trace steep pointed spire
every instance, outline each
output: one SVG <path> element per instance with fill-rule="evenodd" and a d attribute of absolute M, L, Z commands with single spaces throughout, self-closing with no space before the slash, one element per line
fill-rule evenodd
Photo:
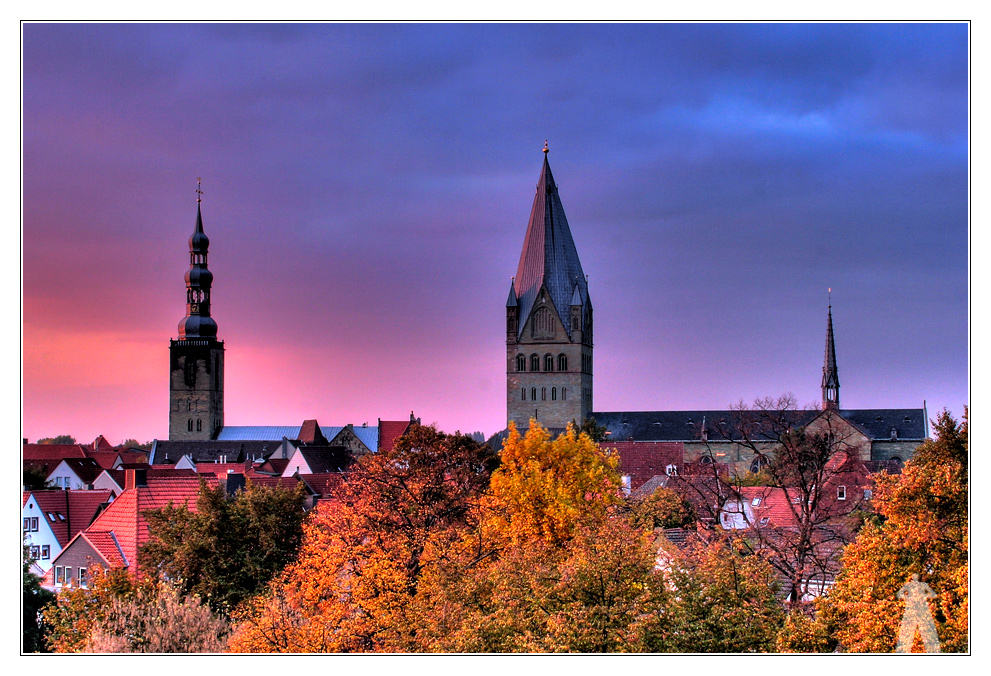
<path fill-rule="evenodd" d="M 828 308 L 827 332 L 822 383 L 822 405 L 824 409 L 839 409 L 839 390 L 840 386 L 836 359 L 832 317 L 831 312 L 831 301 Z"/>
<path fill-rule="evenodd" d="M 511 284 L 508 298 L 506 306 L 507 308 L 512 307 L 518 307 L 518 301 L 515 290 L 515 280 L 511 280 Z"/>
<path fill-rule="evenodd" d="M 518 330 L 522 330 L 527 321 L 540 288 L 546 287 L 557 312 L 570 334 L 569 324 L 564 318 L 568 317 L 576 283 L 581 287 L 581 298 L 588 299 L 587 283 L 549 164 L 547 147 L 545 142 L 544 158 L 516 276 L 514 289 L 520 308 Z"/>

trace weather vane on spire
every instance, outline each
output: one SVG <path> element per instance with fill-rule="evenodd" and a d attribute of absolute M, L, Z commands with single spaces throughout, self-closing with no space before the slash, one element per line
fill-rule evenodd
<path fill-rule="evenodd" d="M 200 188 L 201 188 L 201 178 L 197 176 L 197 188 L 195 191 L 198 196 L 196 200 L 198 204 L 202 201 L 200 196 L 204 193 L 203 192 Z"/>
<path fill-rule="evenodd" d="M 548 143 L 546 139 L 545 140 L 545 144 L 543 150 L 544 154 L 548 153 Z"/>
<path fill-rule="evenodd" d="M 829 287 L 828 290 L 828 301 L 831 308 L 831 287 Z"/>

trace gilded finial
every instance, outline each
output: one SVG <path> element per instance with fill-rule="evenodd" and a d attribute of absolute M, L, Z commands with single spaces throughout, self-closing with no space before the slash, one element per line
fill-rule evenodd
<path fill-rule="evenodd" d="M 829 287 L 828 290 L 828 302 L 830 308 L 831 306 L 831 287 Z"/>
<path fill-rule="evenodd" d="M 204 193 L 203 192 L 200 188 L 201 188 L 201 178 L 197 176 L 197 188 L 195 191 L 198 196 L 196 200 L 198 204 L 202 201 L 200 196 Z"/>
<path fill-rule="evenodd" d="M 543 150 L 543 151 L 546 155 L 548 152 L 548 144 L 547 140 L 545 140 L 545 144 Z"/>

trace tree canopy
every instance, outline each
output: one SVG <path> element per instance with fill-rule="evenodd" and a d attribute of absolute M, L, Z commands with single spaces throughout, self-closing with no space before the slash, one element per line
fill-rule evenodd
<path fill-rule="evenodd" d="M 969 586 L 968 557 L 968 429 L 966 417 L 960 425 L 944 410 L 934 424 L 935 438 L 921 446 L 899 475 L 880 477 L 873 496 L 878 519 L 869 522 L 843 555 L 843 566 L 834 589 L 819 602 L 820 620 L 833 638 L 827 648 L 837 645 L 842 650 L 852 652 L 893 652 L 906 605 L 895 596 L 914 573 L 934 590 L 936 596 L 929 604 L 943 652 L 966 652 L 969 646 L 968 629 Z"/>
<path fill-rule="evenodd" d="M 256 486 L 249 478 L 246 487 L 229 498 L 221 487 L 209 488 L 202 482 L 194 513 L 184 506 L 171 505 L 144 513 L 149 529 L 149 539 L 138 554 L 142 569 L 155 572 L 176 583 L 181 594 L 192 594 L 200 597 L 217 612 L 227 615 L 243 600 L 262 588 L 289 563 L 295 559 L 302 539 L 303 505 L 305 498 L 301 486 L 292 489 Z"/>

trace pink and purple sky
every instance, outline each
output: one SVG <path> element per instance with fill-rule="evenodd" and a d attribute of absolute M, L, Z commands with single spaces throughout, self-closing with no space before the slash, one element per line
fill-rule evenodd
<path fill-rule="evenodd" d="M 596 309 L 596 410 L 704 409 L 792 391 L 803 405 L 819 401 L 828 290 L 831 286 L 843 408 L 948 407 L 958 418 L 968 400 L 968 30 L 967 24 L 309 25 L 24 24 L 23 29 L 23 436 L 34 440 L 66 432 L 85 442 L 102 433 L 112 442 L 168 437 L 168 344 L 184 311 L 187 240 L 194 226 L 196 177 L 203 177 L 203 215 L 214 276 L 213 313 L 226 346 L 226 424 L 297 424 L 309 417 L 331 426 L 417 416 L 448 431 L 494 433 L 505 426 L 504 302 L 520 252 L 545 141 Z"/>

